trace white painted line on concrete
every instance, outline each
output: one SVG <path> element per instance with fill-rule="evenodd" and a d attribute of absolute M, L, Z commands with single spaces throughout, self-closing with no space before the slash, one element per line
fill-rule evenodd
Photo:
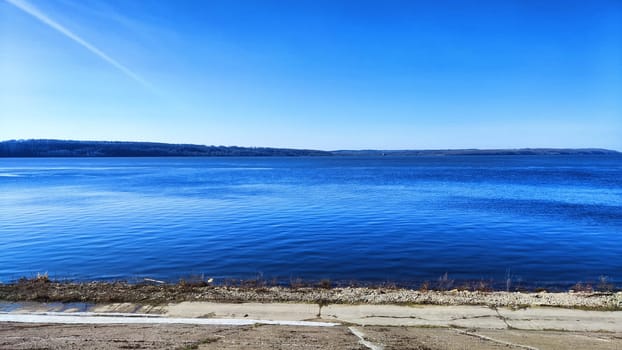
<path fill-rule="evenodd" d="M 291 326 L 331 327 L 339 324 L 337 323 L 322 322 L 300 321 L 259 320 L 251 319 L 223 319 L 201 318 L 177 318 L 155 317 L 133 317 L 111 316 L 102 316 L 80 315 L 84 313 L 64 313 L 51 315 L 41 314 L 23 314 L 5 313 L 0 315 L 0 322 L 35 323 L 76 324 L 183 324 L 206 325 L 223 325 L 240 326 L 257 324 Z"/>
<path fill-rule="evenodd" d="M 369 341 L 365 340 L 365 334 L 361 331 L 353 327 L 349 327 L 350 332 L 355 335 L 359 339 L 359 343 L 365 346 L 370 349 L 375 350 L 382 350 L 385 348 L 381 345 L 379 345 Z"/>
<path fill-rule="evenodd" d="M 160 318 L 164 316 L 160 314 L 127 313 L 109 312 L 59 312 L 45 311 L 43 312 L 30 312 L 26 313 L 14 312 L 0 312 L 0 315 L 9 314 L 19 314 L 38 315 L 61 316 L 65 316 L 96 317 L 137 317 Z"/>

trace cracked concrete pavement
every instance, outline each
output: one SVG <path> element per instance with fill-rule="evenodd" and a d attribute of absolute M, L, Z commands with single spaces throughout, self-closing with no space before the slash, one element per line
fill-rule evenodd
<path fill-rule="evenodd" d="M 445 306 L 423 305 L 404 306 L 396 305 L 357 305 L 335 304 L 323 306 L 314 304 L 260 303 L 251 303 L 235 304 L 200 302 L 183 302 L 165 306 L 159 311 L 171 317 L 202 317 L 225 318 L 247 317 L 253 319 L 316 320 L 329 321 L 368 326 L 452 327 L 461 328 L 502 329 L 622 332 L 622 311 L 591 311 L 572 309 L 538 307 L 521 309 L 493 308 L 482 306 Z M 96 310 L 123 310 L 112 306 L 107 306 Z"/>
<path fill-rule="evenodd" d="M 293 303 L 233 303 L 184 302 L 155 306 L 126 303 L 96 305 L 84 304 L 0 303 L 0 349 L 29 349 L 43 346 L 52 349 L 76 348 L 97 349 L 143 348 L 158 349 L 184 348 L 207 349 L 232 349 L 243 348 L 266 349 L 276 348 L 377 349 L 524 349 L 532 350 L 556 349 L 622 349 L 622 311 L 590 311 L 571 309 L 537 307 L 516 309 L 479 306 L 385 305 L 353 305 L 337 304 L 325 305 Z M 184 319 L 295 321 L 337 322 L 335 327 L 306 327 L 291 325 L 249 325 L 242 322 L 239 326 L 223 325 L 157 324 L 99 325 L 81 325 L 2 322 L 2 315 L 44 313 L 50 312 L 71 315 L 77 312 L 89 312 L 94 317 L 116 315 L 122 316 L 144 314 L 151 318 Z M 86 335 L 79 334 L 86 329 Z"/>

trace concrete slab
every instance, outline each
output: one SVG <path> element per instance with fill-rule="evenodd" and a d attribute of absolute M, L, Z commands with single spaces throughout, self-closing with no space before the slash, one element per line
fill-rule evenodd
<path fill-rule="evenodd" d="M 322 319 L 338 321 L 361 325 L 392 326 L 418 326 L 451 327 L 471 327 L 493 329 L 503 329 L 507 327 L 496 311 L 486 307 L 474 306 L 408 306 L 386 305 L 329 305 L 322 308 Z"/>
<path fill-rule="evenodd" d="M 167 309 L 165 305 L 144 305 L 132 303 L 112 303 L 110 304 L 99 304 L 90 306 L 87 311 L 99 313 L 129 313 L 152 314 L 165 314 Z"/>
<path fill-rule="evenodd" d="M 506 323 L 513 328 L 527 330 L 553 330 L 576 331 L 595 331 L 622 332 L 622 311 L 590 311 L 569 309 L 553 308 L 531 308 L 515 310 L 499 308 L 498 313 L 504 318 Z"/>
<path fill-rule="evenodd" d="M 186 317 L 217 318 L 247 318 L 267 320 L 310 320 L 318 318 L 319 306 L 315 304 L 303 304 L 271 303 L 267 304 L 259 303 L 242 303 L 238 304 L 226 303 L 194 302 L 183 302 L 176 304 L 169 304 L 166 308 L 166 315 L 169 317 Z"/>
<path fill-rule="evenodd" d="M 579 333 L 571 332 L 549 331 L 502 330 L 481 330 L 476 333 L 501 342 L 515 344 L 519 344 L 524 347 L 530 347 L 536 349 L 559 350 L 576 349 L 605 350 L 622 349 L 622 339 L 619 334 L 611 333 L 592 333 L 583 332 Z"/>
<path fill-rule="evenodd" d="M 514 310 L 504 308 L 494 309 L 482 306 L 443 306 L 421 305 L 410 306 L 388 305 L 330 305 L 320 308 L 317 304 L 271 303 L 231 303 L 187 302 L 157 306 L 124 303 L 96 305 L 75 303 L 71 304 L 53 303 L 5 303 L 0 306 L 0 313 L 20 314 L 63 313 L 69 314 L 80 312 L 91 313 L 95 316 L 153 317 L 215 319 L 228 319 L 300 321 L 317 320 L 367 326 L 453 327 L 475 329 L 502 329 L 613 332 L 622 333 L 622 311 L 590 311 L 556 308 L 535 307 L 526 309 Z"/>
<path fill-rule="evenodd" d="M 49 303 L 33 302 L 0 302 L 0 312 L 16 312 L 20 313 L 29 312 L 83 312 L 87 311 L 93 304 L 83 303 L 69 303 L 53 302 Z"/>

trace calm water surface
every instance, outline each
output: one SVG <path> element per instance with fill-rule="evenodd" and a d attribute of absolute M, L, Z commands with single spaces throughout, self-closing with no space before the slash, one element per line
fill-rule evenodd
<path fill-rule="evenodd" d="M 293 278 L 372 282 L 395 281 L 406 283 L 435 280 L 445 273 L 454 280 L 503 280 L 509 275 L 515 285 L 570 285 L 580 281 L 596 281 L 602 274 L 618 285 L 622 282 L 622 156 L 469 156 L 465 157 L 358 157 L 276 158 L 140 158 L 0 159 L 0 282 L 47 271 L 52 277 L 75 279 L 137 279 L 148 277 L 173 281 L 185 276 L 202 274 L 216 278 L 276 278 L 285 282 Z"/>

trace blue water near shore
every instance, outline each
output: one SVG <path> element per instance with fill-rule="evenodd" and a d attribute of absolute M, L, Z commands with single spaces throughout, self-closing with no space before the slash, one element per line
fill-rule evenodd
<path fill-rule="evenodd" d="M 85 280 L 96 279 L 140 280 L 143 276 L 173 281 L 185 276 L 203 274 L 217 279 L 258 277 L 288 281 L 293 278 L 317 280 L 414 283 L 437 279 L 446 273 L 451 280 L 505 280 L 509 275 L 514 285 L 571 285 L 580 281 L 597 281 L 600 275 L 619 285 L 622 280 L 622 156 L 453 156 L 441 157 L 196 158 L 136 158 L 0 159 L 0 282 L 47 271 L 53 278 Z"/>

